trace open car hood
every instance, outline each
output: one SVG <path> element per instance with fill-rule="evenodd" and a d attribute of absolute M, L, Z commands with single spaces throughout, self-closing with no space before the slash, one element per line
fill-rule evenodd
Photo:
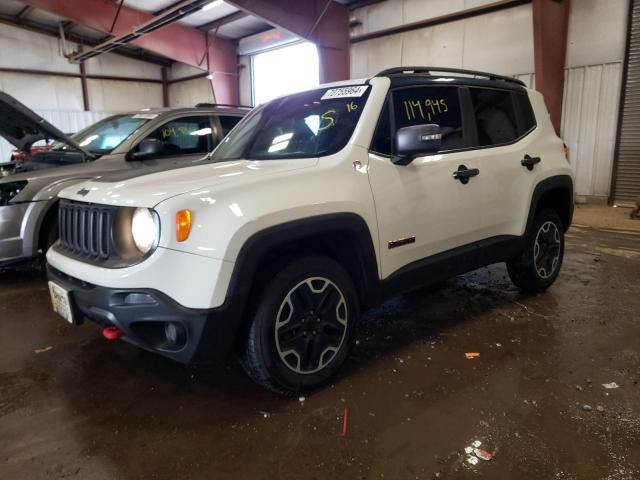
<path fill-rule="evenodd" d="M 34 142 L 46 139 L 51 140 L 56 140 L 65 143 L 78 151 L 83 153 L 89 158 L 93 158 L 96 156 L 85 150 L 73 140 L 34 112 L 11 96 L 0 90 L 0 135 L 20 150 L 26 151 Z"/>

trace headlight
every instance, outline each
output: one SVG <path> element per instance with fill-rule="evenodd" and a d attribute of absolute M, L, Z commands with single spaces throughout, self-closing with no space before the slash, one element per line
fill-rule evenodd
<path fill-rule="evenodd" d="M 0 184 L 0 206 L 5 206 L 9 205 L 14 198 L 24 189 L 28 182 L 26 181 L 15 181 L 17 182 L 12 182 Z"/>
<path fill-rule="evenodd" d="M 133 214 L 131 225 L 132 235 L 136 246 L 141 253 L 144 254 L 148 253 L 153 247 L 156 241 L 157 233 L 157 229 L 152 212 L 146 208 L 136 208 Z"/>

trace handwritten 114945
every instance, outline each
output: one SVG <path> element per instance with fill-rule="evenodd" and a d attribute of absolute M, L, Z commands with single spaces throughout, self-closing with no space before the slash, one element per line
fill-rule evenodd
<path fill-rule="evenodd" d="M 409 121 L 418 119 L 427 120 L 431 120 L 438 115 L 446 113 L 449 111 L 448 107 L 444 99 L 426 99 L 424 100 L 406 100 L 403 102 L 406 116 Z"/>

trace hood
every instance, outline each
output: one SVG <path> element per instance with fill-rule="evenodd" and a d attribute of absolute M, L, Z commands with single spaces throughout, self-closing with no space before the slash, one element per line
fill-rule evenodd
<path fill-rule="evenodd" d="M 311 167 L 317 164 L 318 158 L 307 158 L 303 159 L 271 160 L 254 161 L 240 160 L 217 162 L 208 162 L 203 165 L 187 167 L 140 176 L 134 176 L 126 180 L 120 172 L 111 177 L 107 174 L 94 180 L 77 184 L 63 190 L 58 194 L 62 198 L 91 203 L 152 208 L 164 201 L 179 195 L 209 189 L 216 189 L 250 184 L 265 177 L 303 168 Z"/>
<path fill-rule="evenodd" d="M 44 139 L 62 141 L 78 151 L 83 153 L 90 158 L 94 158 L 94 155 L 84 149 L 73 140 L 34 112 L 11 96 L 0 90 L 0 135 L 20 150 L 28 150 L 31 145 L 36 142 Z"/>

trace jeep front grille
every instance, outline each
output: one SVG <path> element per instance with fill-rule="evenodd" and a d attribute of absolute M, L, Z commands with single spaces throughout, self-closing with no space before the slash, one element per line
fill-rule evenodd
<path fill-rule="evenodd" d="M 116 207 L 65 201 L 61 201 L 59 209 L 59 228 L 60 246 L 64 251 L 78 257 L 100 261 L 108 260 L 112 254 L 112 229 L 116 211 Z"/>

